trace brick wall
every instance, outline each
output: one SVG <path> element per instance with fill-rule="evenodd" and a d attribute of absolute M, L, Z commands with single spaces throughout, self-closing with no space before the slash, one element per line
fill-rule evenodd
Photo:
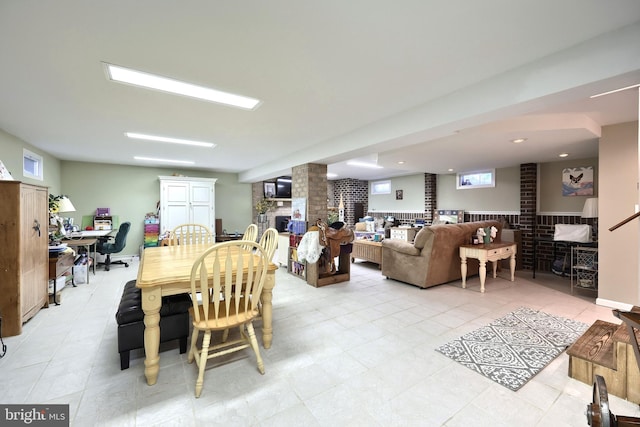
<path fill-rule="evenodd" d="M 363 203 L 365 212 L 366 212 L 368 203 L 368 196 L 369 186 L 368 181 L 353 179 L 341 179 L 339 180 L 331 181 L 332 185 L 332 191 L 330 205 L 338 207 L 341 194 L 342 196 L 345 209 L 345 224 L 352 227 L 359 218 L 355 218 L 354 209 L 354 203 Z"/>

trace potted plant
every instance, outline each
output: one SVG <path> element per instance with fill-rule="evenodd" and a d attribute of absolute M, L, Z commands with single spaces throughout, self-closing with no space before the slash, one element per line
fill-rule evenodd
<path fill-rule="evenodd" d="M 267 220 L 266 213 L 271 210 L 275 207 L 275 202 L 266 198 L 263 198 L 256 203 L 255 208 L 258 214 L 258 218 L 257 219 L 259 223 L 265 223 Z"/>

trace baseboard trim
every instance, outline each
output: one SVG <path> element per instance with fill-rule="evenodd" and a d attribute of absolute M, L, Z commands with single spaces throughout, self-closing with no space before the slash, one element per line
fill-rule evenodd
<path fill-rule="evenodd" d="M 609 300 L 602 298 L 597 298 L 596 300 L 596 304 L 599 305 L 612 308 L 617 309 L 624 311 L 630 311 L 633 307 L 633 305 L 616 301 Z"/>

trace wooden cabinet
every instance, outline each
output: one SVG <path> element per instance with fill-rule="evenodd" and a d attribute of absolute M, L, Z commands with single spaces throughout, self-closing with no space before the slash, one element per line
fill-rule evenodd
<path fill-rule="evenodd" d="M 409 242 L 413 242 L 415 236 L 420 229 L 416 228 L 400 227 L 390 227 L 390 239 L 398 239 L 403 240 Z"/>
<path fill-rule="evenodd" d="M 0 316 L 2 316 L 2 335 L 7 336 L 19 335 L 22 331 L 22 324 L 31 318 L 44 306 L 48 305 L 48 226 L 49 222 L 48 203 L 48 188 L 27 184 L 16 181 L 0 181 L 0 254 Z"/>
<path fill-rule="evenodd" d="M 196 223 L 206 225 L 211 231 L 215 233 L 215 185 L 216 179 L 164 176 L 160 176 L 160 227 L 161 233 L 173 230 L 176 226 L 187 223 Z"/>

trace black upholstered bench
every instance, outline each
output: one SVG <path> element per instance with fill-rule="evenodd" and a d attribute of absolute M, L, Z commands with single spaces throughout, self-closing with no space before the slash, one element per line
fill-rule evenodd
<path fill-rule="evenodd" d="M 132 280 L 125 284 L 121 301 L 116 316 L 118 327 L 118 349 L 120 356 L 121 370 L 129 368 L 130 351 L 136 349 L 144 347 L 144 314 L 141 301 L 141 290 L 136 287 L 136 281 Z M 189 316 L 188 309 L 192 306 L 191 297 L 187 294 L 177 294 L 179 295 L 166 296 L 162 298 L 162 306 L 160 312 L 160 342 L 164 342 L 179 339 L 180 353 L 185 353 L 187 349 L 187 339 L 189 335 Z"/>

